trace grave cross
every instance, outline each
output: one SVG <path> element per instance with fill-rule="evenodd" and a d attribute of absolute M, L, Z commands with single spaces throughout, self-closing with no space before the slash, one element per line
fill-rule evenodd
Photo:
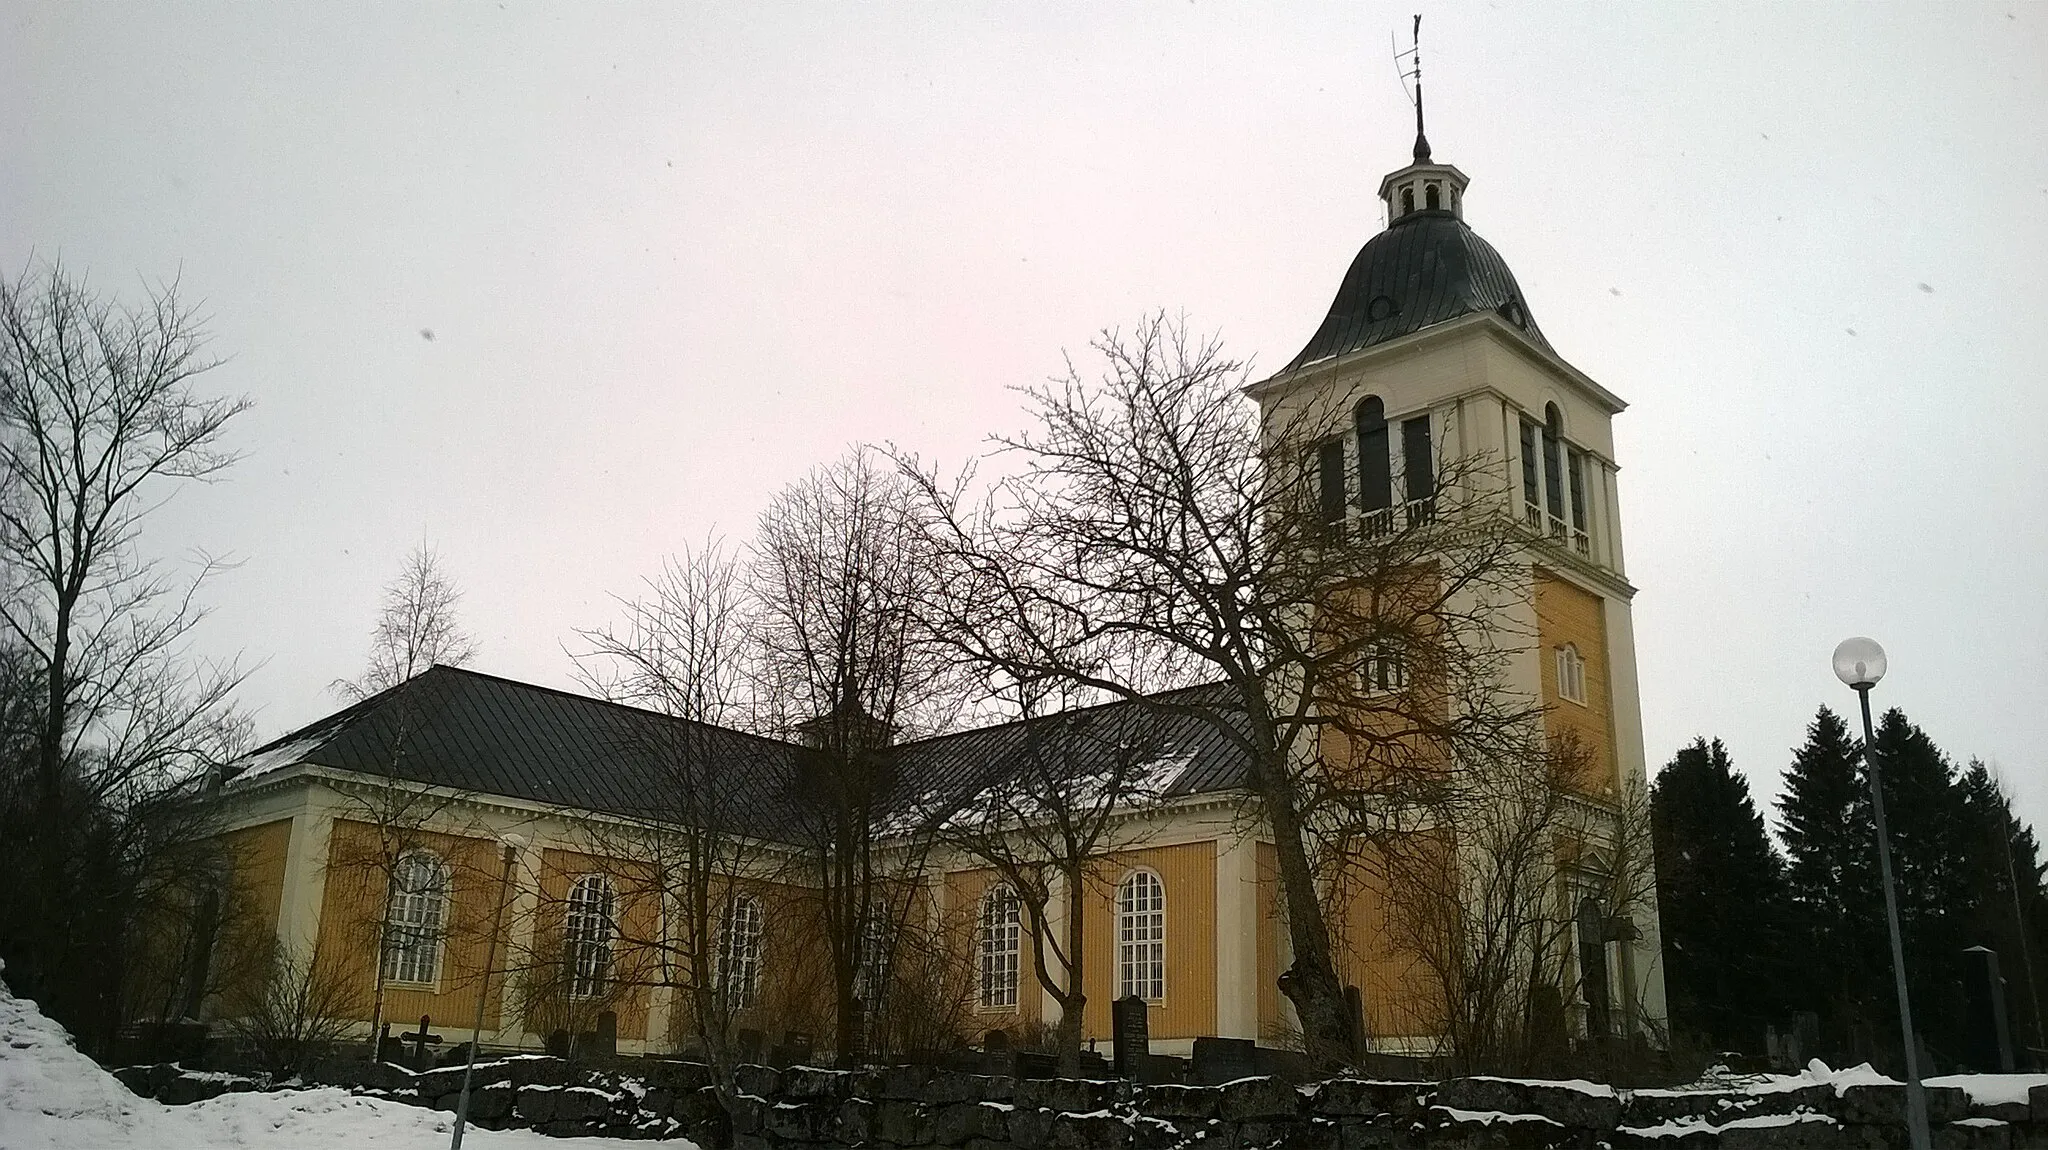
<path fill-rule="evenodd" d="M 429 1032 L 430 1017 L 424 1014 L 420 1020 L 418 1032 L 412 1033 L 403 1033 L 398 1036 L 401 1042 L 415 1042 L 415 1060 L 424 1063 L 426 1059 L 426 1047 L 430 1044 L 439 1045 L 442 1041 L 442 1036 Z"/>

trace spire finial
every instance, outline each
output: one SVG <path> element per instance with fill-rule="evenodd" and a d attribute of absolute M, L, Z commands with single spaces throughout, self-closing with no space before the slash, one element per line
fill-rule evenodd
<path fill-rule="evenodd" d="M 1431 152 L 1424 128 L 1424 106 L 1419 43 L 1419 29 L 1422 18 L 1421 14 L 1415 14 L 1413 18 L 1409 75 L 1415 80 L 1414 97 L 1417 133 L 1412 156 L 1416 163 L 1428 163 L 1431 158 Z"/>

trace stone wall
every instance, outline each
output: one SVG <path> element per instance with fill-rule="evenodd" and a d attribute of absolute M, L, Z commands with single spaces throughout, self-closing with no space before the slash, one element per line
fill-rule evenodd
<path fill-rule="evenodd" d="M 1120 1081 L 1009 1078 L 905 1067 L 859 1072 L 742 1066 L 729 1115 L 700 1065 L 650 1061 L 629 1069 L 579 1070 L 553 1058 L 522 1057 L 480 1065 L 470 1113 L 480 1127 L 530 1127 L 548 1134 L 648 1138 L 689 1137 L 708 1150 L 818 1150 L 860 1146 L 888 1150 L 1206 1150 L 1484 1147 L 1827 1148 L 1905 1148 L 1903 1086 L 1778 1084 L 1758 1091 L 1615 1090 L 1601 1085 L 1470 1078 L 1431 1083 L 1337 1079 L 1300 1087 L 1267 1076 L 1217 1086 L 1137 1085 Z M 2029 1102 L 1973 1105 L 1960 1088 L 1928 1089 L 1935 1147 L 2010 1149 L 2048 1146 L 2048 1087 L 2034 1087 Z M 462 1076 L 460 1067 L 417 1074 L 377 1067 L 378 1081 L 335 1082 L 368 1094 L 453 1111 Z M 177 1076 L 142 1067 L 122 1080 L 161 1089 Z"/>

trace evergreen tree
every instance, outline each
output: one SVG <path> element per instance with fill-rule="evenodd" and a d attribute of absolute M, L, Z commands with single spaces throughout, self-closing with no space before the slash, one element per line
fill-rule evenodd
<path fill-rule="evenodd" d="M 1674 1030 L 1705 1041 L 1714 1048 L 1762 1052 L 1765 1024 L 1780 1015 L 1786 1005 L 1782 992 L 1788 919 L 1783 864 L 1754 805 L 1746 780 L 1733 770 L 1722 743 L 1700 739 L 1682 749 L 1658 775 L 1650 796 L 1661 922 L 1666 948 L 1667 991 Z"/>
<path fill-rule="evenodd" d="M 1779 804 L 1780 832 L 1786 847 L 1788 895 L 1794 918 L 1794 946 L 1810 960 L 1797 965 L 1788 985 L 1793 1009 L 1815 1011 L 1820 1017 L 1825 1045 L 1836 1051 L 1868 1050 L 1875 1021 L 1896 1017 L 1885 989 L 1889 987 L 1889 961 L 1867 788 L 1859 766 L 1860 747 L 1839 715 L 1823 706 L 1807 729 L 1806 743 L 1796 749 Z"/>
<path fill-rule="evenodd" d="M 1873 753 L 1881 770 L 1908 984 L 1913 996 L 1916 1023 L 1939 1061 L 1954 1057 L 1961 1044 L 1961 1027 L 1965 1014 L 1961 992 L 1962 948 L 1978 943 L 1969 929 L 1986 894 L 1972 884 L 1975 868 L 1968 806 L 1950 761 L 1921 729 L 1896 709 L 1887 711 L 1878 725 Z M 1881 923 L 1881 901 L 1875 911 Z"/>
<path fill-rule="evenodd" d="M 2013 1041 L 2018 1053 L 2026 1047 L 2044 1047 L 2040 985 L 2036 975 L 2048 938 L 2048 892 L 2044 892 L 2040 845 L 2032 829 L 2018 820 L 1998 779 L 1982 761 L 1973 759 L 1958 778 L 1968 816 L 1972 870 L 1971 884 L 1976 898 L 1968 939 L 1998 953 Z"/>

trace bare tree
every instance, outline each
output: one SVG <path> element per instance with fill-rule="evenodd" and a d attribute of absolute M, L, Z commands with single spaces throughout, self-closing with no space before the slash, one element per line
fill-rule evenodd
<path fill-rule="evenodd" d="M 342 1039 L 360 1012 L 358 983 L 308 955 L 295 954 L 273 946 L 266 969 L 244 989 L 229 995 L 227 1032 L 247 1044 L 251 1055 L 263 1070 L 279 1078 L 300 1073 Z"/>
<path fill-rule="evenodd" d="M 445 789 L 403 783 L 417 730 L 430 719 L 437 701 L 416 688 L 400 691 L 390 703 L 391 720 L 382 730 L 381 765 L 392 781 L 387 785 L 343 791 L 349 818 L 370 828 L 365 837 L 349 839 L 335 849 L 332 865 L 380 888 L 383 896 L 373 900 L 375 919 L 354 925 L 370 941 L 375 967 L 372 977 L 370 1042 L 375 1046 L 382 1028 L 388 970 L 397 949 L 426 942 L 409 931 L 394 935 L 389 919 L 394 899 L 413 892 L 403 888 L 426 872 L 410 865 L 407 859 L 435 845 L 434 829 L 454 807 L 459 796 Z M 331 689 L 363 706 L 375 695 L 405 686 L 433 665 L 459 666 L 474 658 L 476 647 L 459 622 L 460 591 L 442 569 L 437 553 L 424 541 L 411 552 L 399 574 L 385 586 L 364 672 L 353 680 L 336 680 Z"/>
<path fill-rule="evenodd" d="M 463 667 L 477 656 L 474 640 L 460 626 L 458 610 L 462 594 L 442 568 L 438 554 L 424 541 L 410 553 L 400 574 L 386 585 L 365 671 L 355 679 L 335 681 L 332 689 L 346 697 L 358 701 L 406 681 L 435 664 Z"/>
<path fill-rule="evenodd" d="M 1018 744 L 999 754 L 966 783 L 971 791 L 936 824 L 938 840 L 985 864 L 1014 893 L 1030 936 L 1036 981 L 1060 1008 L 1052 1043 L 1063 1075 L 1079 1075 L 1085 1006 L 1086 901 L 1097 862 L 1143 841 L 1142 809 L 1157 799 L 1174 772 L 1169 750 L 1154 729 L 1157 717 L 1133 708 L 1063 710 L 1023 721 Z"/>
<path fill-rule="evenodd" d="M 790 794 L 820 900 L 822 933 L 833 963 L 837 1055 L 844 1064 L 858 1057 L 867 1007 L 859 991 L 885 984 L 890 940 L 912 912 L 914 888 L 927 842 L 915 820 L 899 817 L 916 805 L 901 793 L 889 746 L 899 735 L 934 730 L 949 718 L 951 663 L 919 626 L 918 602 L 929 595 L 937 570 L 915 512 L 913 491 L 892 466 L 866 449 L 857 449 L 781 492 L 761 516 L 749 584 L 759 606 L 760 693 L 770 726 L 797 736 L 805 747 Z"/>
<path fill-rule="evenodd" d="M 233 666 L 208 666 L 188 656 L 186 638 L 203 616 L 196 593 L 219 563 L 203 558 L 183 576 L 140 550 L 147 515 L 184 482 L 213 480 L 236 459 L 222 444 L 227 426 L 249 401 L 204 395 L 197 379 L 217 363 L 205 353 L 203 322 L 170 285 L 151 289 L 139 305 L 119 305 L 54 263 L 0 284 L 0 628 L 34 708 L 33 756 L 20 763 L 6 839 L 22 853 L 8 860 L 18 898 L 0 911 L 0 945 L 14 982 L 91 1042 L 104 1041 L 116 1014 L 124 933 L 152 863 L 157 808 L 189 800 L 208 766 L 239 748 L 246 731 L 227 703 L 240 674 Z"/>
<path fill-rule="evenodd" d="M 1486 493 L 1499 482 L 1483 457 L 1439 459 L 1420 493 L 1391 508 L 1358 510 L 1317 490 L 1317 447 L 1339 433 L 1349 413 L 1307 407 L 1263 422 L 1242 395 L 1247 370 L 1178 323 L 1155 315 L 1126 337 L 1109 332 L 1094 345 L 1103 365 L 1099 381 L 1079 372 L 1023 391 L 1038 428 L 998 442 L 1015 469 L 970 500 L 967 485 L 918 481 L 949 574 L 936 631 L 972 643 L 990 617 L 1013 623 L 970 655 L 1021 682 L 1048 682 L 1204 722 L 1243 756 L 1263 831 L 1272 837 L 1294 963 L 1280 978 L 1313 1057 L 1335 1063 L 1360 1046 L 1336 964 L 1324 895 L 1347 842 L 1392 831 L 1457 779 L 1444 765 L 1525 756 L 1541 713 L 1535 702 L 1498 690 L 1516 646 L 1505 606 L 1527 582 L 1512 524 Z M 1214 691 L 1176 696 L 1164 692 L 1203 682 Z"/>
<path fill-rule="evenodd" d="M 598 849 L 608 857 L 629 861 L 633 879 L 667 897 L 666 913 L 652 917 L 653 933 L 641 938 L 623 921 L 620 944 L 655 957 L 639 974 L 648 984 L 672 987 L 684 997 L 688 1023 L 722 1090 L 731 1088 L 733 1026 L 748 1001 L 721 966 L 721 943 L 749 883 L 777 866 L 762 838 L 770 816 L 763 806 L 782 786 L 787 757 L 779 745 L 732 730 L 749 722 L 748 660 L 752 602 L 743 591 L 739 561 L 719 540 L 671 559 L 638 599 L 625 601 L 623 623 L 579 632 L 585 648 L 576 655 L 580 675 L 593 694 L 661 716 L 657 721 L 621 715 L 613 750 L 623 760 L 642 764 L 652 785 L 639 795 L 640 819 L 593 828 Z"/>

